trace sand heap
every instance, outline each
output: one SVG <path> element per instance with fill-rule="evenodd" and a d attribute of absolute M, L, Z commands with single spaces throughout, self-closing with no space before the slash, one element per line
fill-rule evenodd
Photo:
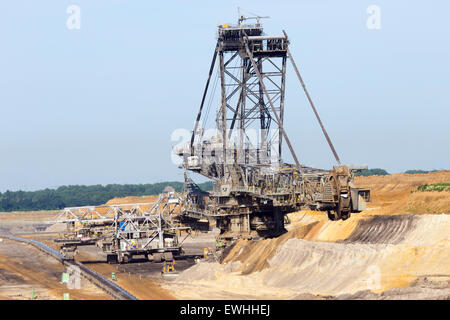
<path fill-rule="evenodd" d="M 115 205 L 123 204 L 144 203 L 149 203 L 157 201 L 159 196 L 157 195 L 149 195 L 147 196 L 131 196 L 115 198 L 112 199 L 107 202 L 106 205 Z"/>
<path fill-rule="evenodd" d="M 239 240 L 222 263 L 202 263 L 182 273 L 176 281 L 165 287 L 170 290 L 179 298 L 209 298 L 213 299 L 228 298 L 240 299 L 245 298 L 289 299 L 304 298 L 339 298 L 346 295 L 353 298 L 450 298 L 450 215 L 422 215 L 372 216 L 364 215 L 344 221 L 334 222 L 324 219 L 318 215 L 305 215 L 301 212 L 293 215 L 304 217 L 292 225 L 289 232 L 279 238 L 256 241 Z"/>
<path fill-rule="evenodd" d="M 172 283 L 166 285 L 178 298 L 191 299 L 251 299 L 358 298 L 371 299 L 410 298 L 414 299 L 435 298 L 450 298 L 450 214 L 450 192 L 412 192 L 418 185 L 450 181 L 450 170 L 426 174 L 396 174 L 389 176 L 356 177 L 356 185 L 371 188 L 373 202 L 369 204 L 369 209 L 345 221 L 329 221 L 324 213 L 307 211 L 289 214 L 291 223 L 288 227 L 289 232 L 278 238 L 257 241 L 239 240 L 231 249 L 222 263 L 202 263 L 185 271 Z M 407 214 L 413 212 L 421 214 Z"/>

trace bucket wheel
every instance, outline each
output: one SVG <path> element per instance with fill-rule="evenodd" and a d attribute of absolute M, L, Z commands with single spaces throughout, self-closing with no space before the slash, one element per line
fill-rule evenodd
<path fill-rule="evenodd" d="M 338 212 L 334 210 L 329 210 L 327 211 L 329 220 L 334 221 L 336 221 L 340 219 L 341 218 L 339 212 Z"/>
<path fill-rule="evenodd" d="M 112 264 L 117 264 L 118 262 L 118 258 L 117 254 L 107 254 L 107 263 Z"/>
<path fill-rule="evenodd" d="M 334 221 L 340 220 L 341 219 L 345 221 L 346 220 L 351 216 L 351 212 L 349 211 L 342 211 L 328 210 L 328 216 L 329 220 Z"/>
<path fill-rule="evenodd" d="M 342 212 L 341 217 L 342 220 L 347 220 L 351 215 L 350 211 L 344 211 L 346 212 Z"/>

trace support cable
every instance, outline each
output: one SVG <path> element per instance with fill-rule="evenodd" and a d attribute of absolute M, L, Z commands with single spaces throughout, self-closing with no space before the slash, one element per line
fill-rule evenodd
<path fill-rule="evenodd" d="M 292 156 L 293 157 L 297 168 L 303 179 L 304 177 L 303 170 L 293 148 L 287 135 L 284 129 L 281 121 L 279 117 L 267 91 L 261 74 L 258 69 L 251 52 L 248 46 L 248 37 L 244 31 L 245 41 L 245 46 L 246 52 L 249 58 L 258 77 L 261 86 L 265 94 L 274 115 L 278 124 L 279 128 L 282 132 L 290 151 Z"/>
<path fill-rule="evenodd" d="M 191 151 L 191 155 L 194 155 L 194 147 L 193 147 L 195 135 L 198 128 L 198 126 L 201 116 L 202 111 L 204 104 L 210 81 L 214 68 L 218 50 L 219 44 L 220 43 L 217 43 L 213 56 L 206 85 L 204 91 L 199 111 L 194 127 L 194 129 L 192 133 L 190 145 Z"/>
<path fill-rule="evenodd" d="M 329 145 L 338 164 L 341 165 L 340 159 L 323 124 L 315 107 L 304 82 L 298 70 L 294 60 L 292 56 L 288 47 L 287 45 L 286 47 L 287 53 L 290 60 L 293 66 L 299 80 L 303 88 L 309 102 L 317 119 L 325 137 Z M 284 36 L 285 34 L 286 39 L 288 38 L 286 33 L 283 29 Z"/>

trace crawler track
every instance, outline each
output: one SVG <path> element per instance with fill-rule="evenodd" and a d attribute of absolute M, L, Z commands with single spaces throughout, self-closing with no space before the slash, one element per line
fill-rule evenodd
<path fill-rule="evenodd" d="M 27 239 L 10 235 L 1 235 L 1 237 L 31 245 L 41 251 L 51 256 L 59 261 L 64 265 L 69 266 L 73 266 L 79 268 L 81 275 L 86 279 L 110 295 L 114 298 L 118 300 L 137 300 L 137 298 L 116 284 L 109 280 L 104 277 L 98 273 L 92 270 L 81 263 L 76 261 L 67 260 L 56 250 L 48 246 L 41 242 L 35 240 Z"/>

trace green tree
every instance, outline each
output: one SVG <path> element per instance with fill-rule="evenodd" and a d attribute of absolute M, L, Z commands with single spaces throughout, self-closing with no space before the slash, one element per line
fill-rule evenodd
<path fill-rule="evenodd" d="M 386 170 L 378 168 L 374 168 L 372 169 L 368 169 L 360 171 L 355 173 L 355 176 L 364 176 L 381 175 L 389 175 L 389 174 Z"/>

